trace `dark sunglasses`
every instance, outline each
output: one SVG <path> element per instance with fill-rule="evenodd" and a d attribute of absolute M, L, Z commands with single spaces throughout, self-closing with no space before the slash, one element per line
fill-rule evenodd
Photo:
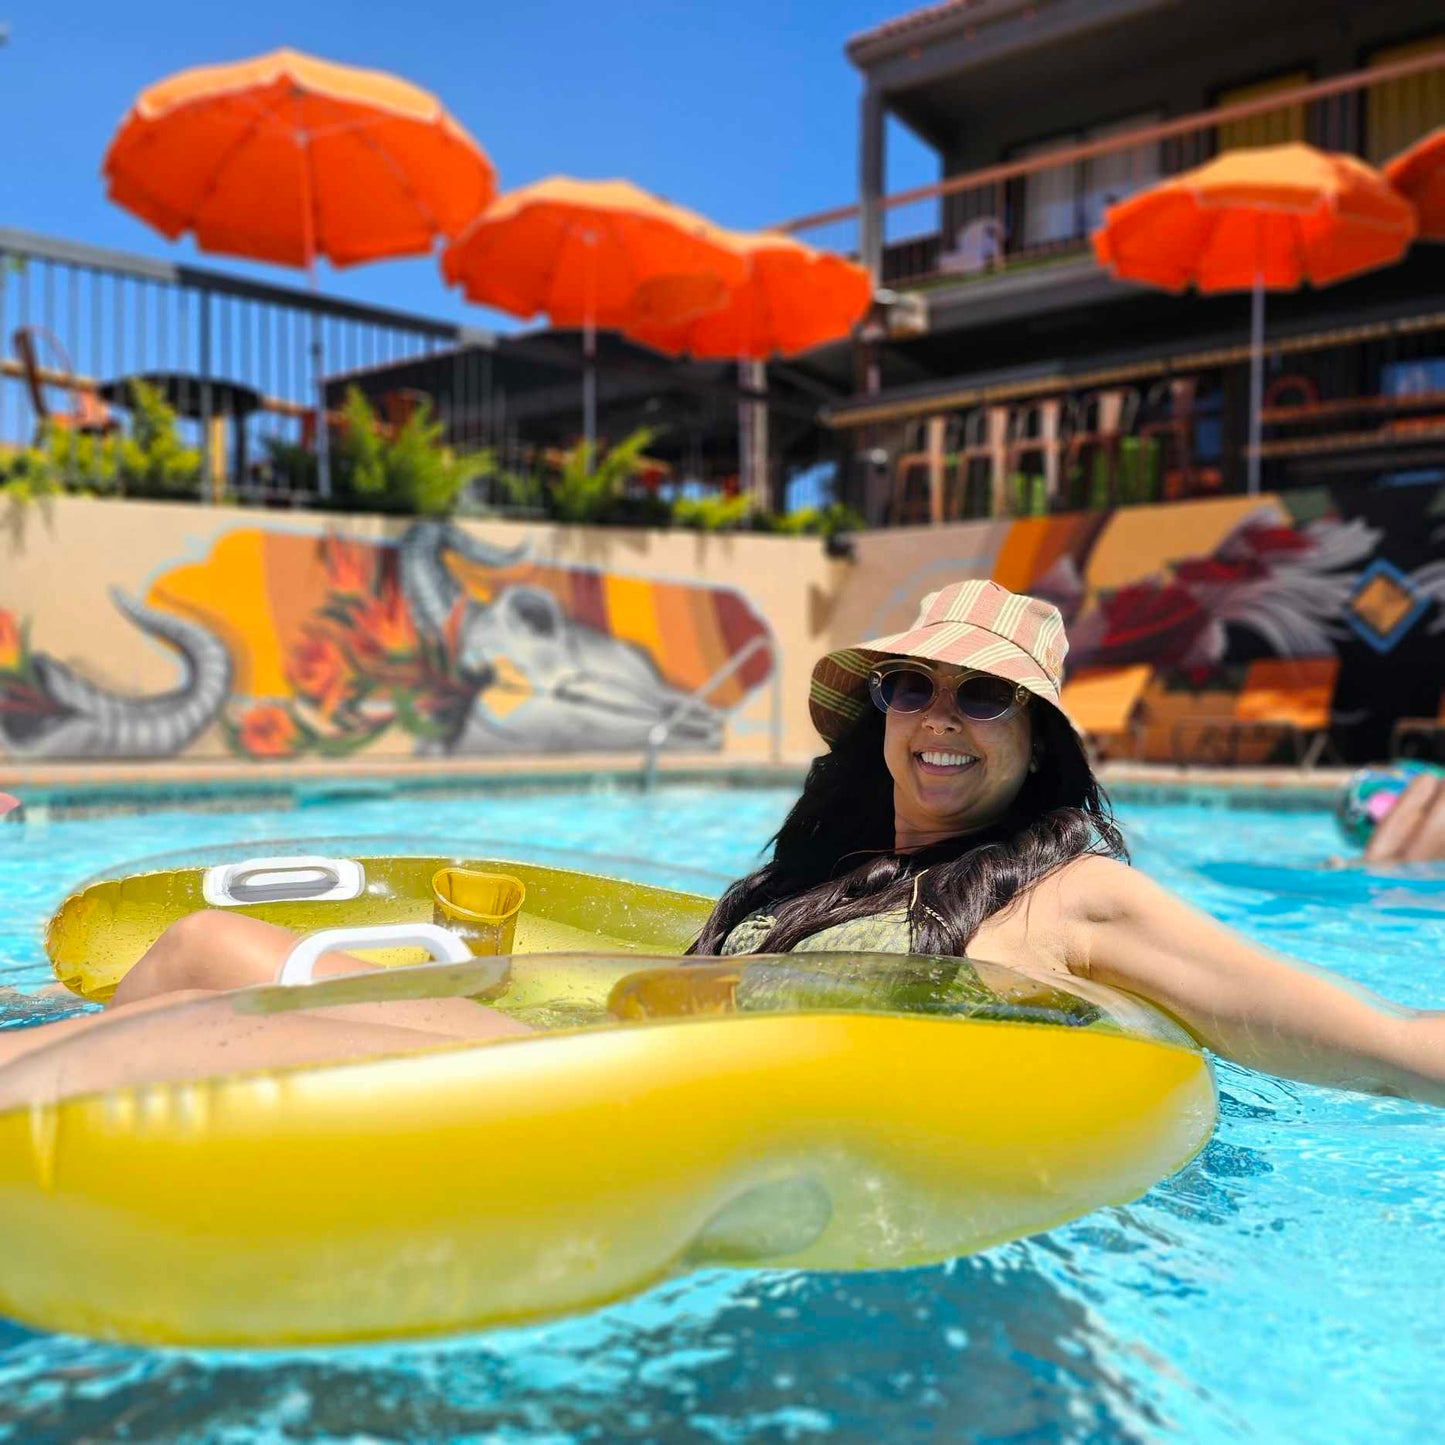
<path fill-rule="evenodd" d="M 869 688 L 874 703 L 880 710 L 911 714 L 923 712 L 933 705 L 939 693 L 939 681 L 931 669 L 919 663 L 898 659 L 882 663 L 870 673 Z M 950 684 L 954 703 L 959 714 L 969 721 L 979 723 L 1003 722 L 1014 715 L 1027 701 L 1027 689 L 990 673 L 968 673 Z"/>

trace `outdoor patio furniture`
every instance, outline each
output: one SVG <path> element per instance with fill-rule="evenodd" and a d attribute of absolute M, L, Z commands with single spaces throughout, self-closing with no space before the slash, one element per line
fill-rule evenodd
<path fill-rule="evenodd" d="M 1318 406 L 1320 399 L 1318 387 L 1312 378 L 1296 373 L 1287 373 L 1273 379 L 1264 392 L 1261 420 L 1268 420 L 1271 414 L 1284 405 L 1286 398 L 1295 397 L 1294 407 L 1304 410 Z"/>
<path fill-rule="evenodd" d="M 1010 412 L 1007 406 L 996 404 L 976 408 L 963 418 L 961 443 L 952 455 L 952 473 L 945 504 L 945 519 L 958 520 L 974 515 L 1003 516 L 1006 512 L 1006 453 Z M 975 463 L 984 462 L 983 477 L 987 506 L 984 512 L 976 514 L 968 503 L 973 488 Z"/>
<path fill-rule="evenodd" d="M 1147 718 L 1142 698 L 1151 676 L 1149 664 L 1136 664 L 1130 666 L 1088 668 L 1070 672 L 1060 695 L 1064 710 L 1085 738 L 1089 750 L 1095 759 L 1105 757 L 1120 739 L 1129 739 L 1134 757 L 1141 752 Z"/>
<path fill-rule="evenodd" d="M 1083 477 L 1083 504 L 1090 507 L 1100 501 L 1107 506 L 1113 506 L 1117 500 L 1118 451 L 1121 438 L 1133 432 L 1143 399 L 1136 388 L 1109 388 L 1088 393 L 1076 403 L 1075 415 L 1066 450 L 1066 475 L 1072 475 L 1077 466 Z M 1105 468 L 1105 496 L 1101 499 L 1093 496 L 1092 481 L 1093 458 L 1103 455 Z"/>
<path fill-rule="evenodd" d="M 1436 717 L 1403 717 L 1396 720 L 1391 733 L 1391 757 L 1440 756 L 1445 750 L 1445 689 L 1441 690 Z"/>
<path fill-rule="evenodd" d="M 1302 659 L 1261 658 L 1249 664 L 1244 684 L 1236 698 L 1232 718 L 1183 719 L 1175 724 L 1172 741 L 1176 762 L 1207 761 L 1235 764 L 1240 761 L 1240 743 L 1247 738 L 1289 743 L 1298 767 L 1313 767 L 1331 747 L 1329 736 L 1334 692 L 1340 670 L 1337 656 Z M 1193 748 L 1186 746 L 1191 728 L 1194 733 Z"/>
<path fill-rule="evenodd" d="M 1369 473 L 1438 464 L 1445 460 L 1445 391 L 1429 391 L 1410 394 L 1360 396 L 1265 406 L 1261 421 L 1275 431 L 1310 427 L 1308 434 L 1276 436 L 1260 444 L 1260 457 L 1288 463 L 1291 471 L 1306 474 Z"/>
<path fill-rule="evenodd" d="M 200 423 L 205 430 L 205 443 L 210 459 L 209 478 L 215 500 L 224 492 L 228 481 L 228 452 L 230 456 L 230 475 L 243 482 L 247 475 L 247 418 L 264 407 L 262 393 L 244 383 L 179 371 L 154 371 L 113 379 L 98 387 L 99 396 L 115 405 L 125 407 L 132 405 L 132 383 L 138 382 L 156 393 L 177 416 Z M 229 449 L 226 437 L 228 429 L 232 435 Z"/>
<path fill-rule="evenodd" d="M 37 434 L 49 427 L 77 433 L 102 435 L 115 431 L 119 423 L 89 383 L 75 376 L 68 356 L 58 338 L 43 328 L 24 326 L 14 332 L 12 340 L 37 423 Z M 47 386 L 65 389 L 71 400 L 70 410 L 58 411 L 51 406 L 46 394 Z"/>
<path fill-rule="evenodd" d="M 894 464 L 890 504 L 890 522 L 894 525 L 942 521 L 944 513 L 944 478 L 951 457 L 957 455 L 960 445 L 960 423 L 956 417 L 935 416 L 910 423 L 905 434 L 904 450 Z"/>
<path fill-rule="evenodd" d="M 1176 500 L 1193 494 L 1197 483 L 1193 449 L 1195 407 L 1199 379 L 1193 375 L 1168 378 L 1155 384 L 1146 395 L 1141 414 L 1144 420 L 1138 432 L 1141 439 L 1157 437 L 1163 449 L 1162 472 L 1171 482 L 1166 488 L 1166 500 Z"/>
<path fill-rule="evenodd" d="M 937 270 L 943 274 L 970 276 L 981 274 L 1004 264 L 1005 232 L 1002 221 L 993 215 L 972 220 L 958 230 L 953 248 L 940 254 L 937 261 Z"/>
<path fill-rule="evenodd" d="M 1010 419 L 1005 465 L 1007 476 L 1019 473 L 1024 457 L 1038 457 L 1042 463 L 1045 495 L 1050 507 L 1057 503 L 1064 453 L 1067 446 L 1066 399 L 1063 395 L 1034 399 L 1015 408 Z"/>

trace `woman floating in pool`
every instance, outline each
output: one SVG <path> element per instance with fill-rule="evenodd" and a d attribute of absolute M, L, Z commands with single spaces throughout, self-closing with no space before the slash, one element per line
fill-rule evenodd
<path fill-rule="evenodd" d="M 1290 963 L 1242 939 L 1128 867 L 1125 846 L 1058 698 L 1066 641 L 1056 609 L 988 582 L 970 580 L 929 595 L 912 629 L 827 655 L 814 669 L 810 712 L 831 749 L 817 760 L 765 866 L 726 891 L 693 948 L 698 955 L 830 950 L 963 954 L 1047 980 L 1091 979 L 1142 996 L 1170 1013 L 1212 1051 L 1249 1067 L 1301 1080 L 1445 1105 L 1445 1013 L 1407 1010 L 1373 998 L 1321 971 Z M 222 1018 L 156 1040 L 172 1059 L 182 1050 L 202 1063 L 223 1042 L 232 1067 L 315 1057 L 321 1029 L 332 1051 L 378 1052 L 419 1042 L 419 1035 L 482 1038 L 523 1031 L 525 1025 L 463 999 L 358 1005 L 284 1017 Z M 191 994 L 271 982 L 296 941 L 288 931 L 240 915 L 201 911 L 173 924 L 121 983 L 111 1007 L 134 1014 Z M 138 1047 L 133 1028 L 113 1043 L 89 1016 L 0 1036 L 0 1063 L 61 1035 L 95 1030 L 86 1071 L 101 1088 L 115 1065 L 107 1050 Z M 327 955 L 317 972 L 338 974 L 366 967 L 346 955 Z M 26 1096 L 21 1070 L 10 1070 L 0 1103 Z"/>

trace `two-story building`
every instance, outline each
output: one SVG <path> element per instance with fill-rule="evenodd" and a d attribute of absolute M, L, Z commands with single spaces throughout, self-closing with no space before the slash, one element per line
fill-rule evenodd
<path fill-rule="evenodd" d="M 798 224 L 805 237 L 857 249 L 899 300 L 877 324 L 852 398 L 830 409 L 828 421 L 854 444 L 848 491 L 878 521 L 919 521 L 1244 490 L 1249 412 L 1249 295 L 1169 294 L 1114 280 L 1094 259 L 1088 239 L 1114 201 L 1231 148 L 1301 141 L 1380 164 L 1445 122 L 1445 12 L 1428 0 L 946 0 L 852 39 L 847 52 L 863 76 L 858 204 Z M 1261 473 L 1268 489 L 1348 478 L 1437 478 L 1445 467 L 1445 247 L 1420 243 L 1397 265 L 1324 289 L 1268 296 Z M 910 193 L 889 193 L 885 140 L 891 116 L 937 153 L 940 181 Z"/>

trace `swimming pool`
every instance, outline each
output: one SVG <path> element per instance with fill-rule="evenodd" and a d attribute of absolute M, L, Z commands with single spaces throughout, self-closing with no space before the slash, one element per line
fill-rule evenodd
<path fill-rule="evenodd" d="M 143 1351 L 0 1326 L 0 1439 L 61 1442 L 85 1437 L 219 1442 L 429 1439 L 509 1442 L 1061 1440 L 1420 1440 L 1438 1431 L 1441 1299 L 1445 1299 L 1445 1111 L 1283 1083 L 1221 1064 L 1221 1122 L 1214 1141 L 1188 1168 L 1135 1203 L 942 1268 L 850 1276 L 773 1271 L 703 1272 L 585 1317 L 439 1343 L 272 1354 Z M 632 859 L 599 868 L 660 882 L 667 866 L 687 866 L 721 878 L 746 870 L 793 796 L 781 790 L 671 787 L 652 794 L 591 792 L 372 800 L 238 814 L 173 812 L 0 828 L 0 973 L 26 988 L 47 980 L 38 927 L 74 880 L 129 858 L 224 841 L 408 832 L 448 840 L 543 840 L 552 848 Z M 1120 808 L 1138 862 L 1162 881 L 1248 934 L 1416 1007 L 1445 1006 L 1445 913 L 1395 908 L 1340 892 L 1277 894 L 1240 886 L 1239 864 L 1308 865 L 1339 848 L 1326 813 L 1241 811 L 1204 802 Z"/>

